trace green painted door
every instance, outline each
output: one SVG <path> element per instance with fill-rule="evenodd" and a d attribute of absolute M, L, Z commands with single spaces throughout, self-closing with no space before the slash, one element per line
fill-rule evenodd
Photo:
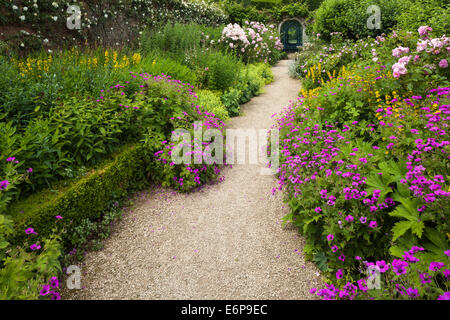
<path fill-rule="evenodd" d="M 289 20 L 284 22 L 281 28 L 281 38 L 286 52 L 287 51 L 297 51 L 297 47 L 302 45 L 302 27 L 300 23 L 296 20 Z"/>

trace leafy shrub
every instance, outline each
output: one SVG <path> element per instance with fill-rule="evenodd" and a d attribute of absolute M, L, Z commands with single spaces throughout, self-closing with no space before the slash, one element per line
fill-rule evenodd
<path fill-rule="evenodd" d="M 237 77 L 242 66 L 242 63 L 234 56 L 217 51 L 205 51 L 196 53 L 195 57 L 192 61 L 192 67 L 194 70 L 198 70 L 200 85 L 199 83 L 200 88 L 206 88 L 212 90 L 217 90 L 224 91 L 236 84 Z"/>
<path fill-rule="evenodd" d="M 225 92 L 222 96 L 222 102 L 226 108 L 228 112 L 228 113 L 231 117 L 240 115 L 240 102 L 243 92 L 236 88 L 231 88 L 231 89 Z"/>
<path fill-rule="evenodd" d="M 186 192 L 202 186 L 211 180 L 216 179 L 221 172 L 220 168 L 224 162 L 224 158 L 225 154 L 221 154 L 215 148 L 215 143 L 219 143 L 222 149 L 225 133 L 225 123 L 214 115 L 197 105 L 190 108 L 196 113 L 188 112 L 184 112 L 182 116 L 174 118 L 176 131 L 172 133 L 170 143 L 166 140 L 162 141 L 163 149 L 154 153 L 156 162 L 154 171 L 157 173 L 157 179 L 161 182 L 163 186 L 169 186 L 181 191 Z M 183 155 L 179 156 L 185 160 L 181 163 L 176 163 L 173 156 L 181 147 Z M 210 142 L 204 141 L 205 138 L 199 141 L 198 136 L 204 137 L 210 131 L 214 140 Z M 189 160 L 186 163 L 186 156 Z"/>
<path fill-rule="evenodd" d="M 197 92 L 198 99 L 196 103 L 200 106 L 204 107 L 207 111 L 213 114 L 223 121 L 228 121 L 229 117 L 228 113 L 220 98 L 220 96 L 211 91 L 207 90 L 201 90 Z"/>
<path fill-rule="evenodd" d="M 154 51 L 165 52 L 176 57 L 182 57 L 186 51 L 196 49 L 202 45 L 203 33 L 202 27 L 196 24 L 191 24 L 187 25 L 179 23 L 173 24 L 169 23 L 159 30 L 147 30 L 141 37 L 142 49 L 146 51 Z"/>
<path fill-rule="evenodd" d="M 47 190 L 40 193 L 36 193 L 22 201 L 13 203 L 7 211 L 12 218 L 15 224 L 12 238 L 18 241 L 24 238 L 23 230 L 31 226 L 42 236 L 52 235 L 55 216 L 60 216 L 64 218 L 57 224 L 67 227 L 71 223 L 77 226 L 84 218 L 98 219 L 113 195 L 126 195 L 129 190 L 134 188 L 143 181 L 145 173 L 143 169 L 147 160 L 143 158 L 142 148 L 133 146 L 128 148 L 114 159 L 97 170 L 94 170 L 84 177 L 65 187 L 61 187 L 59 193 L 53 193 Z"/>
<path fill-rule="evenodd" d="M 231 23 L 236 23 L 242 25 L 247 21 L 259 21 L 265 23 L 267 19 L 267 15 L 260 13 L 254 6 L 249 6 L 245 7 L 239 4 L 233 4 L 225 7 L 226 12 L 229 17 Z"/>
<path fill-rule="evenodd" d="M 386 0 L 378 0 L 374 1 L 370 0 L 359 1 L 351 0 L 325 0 L 315 12 L 313 29 L 315 33 L 319 33 L 322 38 L 326 40 L 330 40 L 330 34 L 334 32 L 341 32 L 347 39 L 363 38 L 369 36 L 374 36 L 391 31 L 397 24 L 397 20 L 405 5 L 403 0 L 388 1 Z M 381 8 L 382 20 L 380 29 L 371 29 L 367 28 L 367 20 L 372 15 L 367 13 L 368 6 L 375 5 Z"/>
<path fill-rule="evenodd" d="M 51 295 L 52 299 L 60 299 L 60 294 L 56 291 L 59 285 L 57 277 L 56 277 L 61 270 L 59 259 L 61 253 L 60 236 L 56 232 L 56 228 L 53 226 L 53 234 L 48 238 L 37 237 L 37 234 L 33 228 L 29 227 L 20 230 L 21 233 L 28 235 L 28 239 L 19 246 L 10 242 L 14 231 L 14 225 L 13 220 L 3 214 L 10 200 L 8 195 L 21 178 L 11 164 L 5 180 L 0 183 L 0 299 L 5 300 L 16 300 L 21 299 L 26 300 L 33 299 L 37 299 L 41 296 Z M 50 280 L 50 285 L 43 284 Z M 10 163 L 14 163 L 12 159 Z"/>
<path fill-rule="evenodd" d="M 283 19 L 284 18 L 292 17 L 301 18 L 307 18 L 309 15 L 308 5 L 302 2 L 294 2 L 280 7 L 276 7 L 272 9 L 272 14 L 273 18 L 279 21 Z"/>
<path fill-rule="evenodd" d="M 437 34 L 449 34 L 450 30 L 450 5 L 446 1 L 438 0 L 422 0 L 418 1 L 408 1 L 408 5 L 403 7 L 397 19 L 397 28 L 403 30 L 417 30 L 420 26 L 427 25 L 431 26 L 436 33 Z"/>
<path fill-rule="evenodd" d="M 430 107 L 422 107 L 423 113 L 419 107 L 436 103 L 441 111 L 446 111 L 445 88 L 440 103 L 435 95 L 410 109 L 407 104 L 396 107 L 386 107 L 386 113 L 382 112 L 378 125 L 364 121 L 335 125 L 322 119 L 322 108 L 306 110 L 302 108 L 287 113 L 286 118 L 298 119 L 283 129 L 283 141 L 287 141 L 282 148 L 284 155 L 279 184 L 287 187 L 292 213 L 288 216 L 307 238 L 306 254 L 326 253 L 327 267 L 333 270 L 340 268 L 351 270 L 355 262 L 348 257 L 361 256 L 373 260 L 382 260 L 390 251 L 396 257 L 413 245 L 422 245 L 427 248 L 433 248 L 431 252 L 445 251 L 448 244 L 444 237 L 439 243 L 445 243 L 444 247 L 435 248 L 430 243 L 436 235 L 426 230 L 438 230 L 442 236 L 448 227 L 442 217 L 442 208 L 448 207 L 447 187 L 443 178 L 433 183 L 438 189 L 425 190 L 420 187 L 420 192 L 410 192 L 417 189 L 424 170 L 431 177 L 441 177 L 447 169 L 448 164 L 440 148 L 445 148 L 445 142 L 441 145 L 434 132 L 420 129 L 430 125 Z M 422 149 L 421 142 L 436 139 L 436 145 L 425 154 L 418 155 Z M 294 133 L 305 137 L 299 143 L 290 140 L 289 136 Z M 389 234 L 393 242 L 382 241 Z M 303 197 L 317 193 L 317 197 Z M 390 112 L 397 109 L 402 110 L 398 113 Z M 437 258 L 430 254 L 429 260 Z M 313 138 L 316 144 L 309 143 Z"/>

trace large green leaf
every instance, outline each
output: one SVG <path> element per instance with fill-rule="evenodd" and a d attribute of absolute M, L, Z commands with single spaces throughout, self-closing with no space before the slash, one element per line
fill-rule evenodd
<path fill-rule="evenodd" d="M 414 221 L 399 221 L 401 222 L 397 222 L 392 229 L 393 235 L 393 241 L 394 241 L 400 237 L 411 228 L 414 223 Z"/>
<path fill-rule="evenodd" d="M 393 211 L 389 213 L 390 216 L 404 218 L 412 222 L 414 222 L 418 220 L 418 210 L 416 214 L 406 209 L 403 205 L 399 205 Z"/>
<path fill-rule="evenodd" d="M 426 227 L 425 230 L 425 234 L 426 238 L 430 240 L 436 247 L 441 248 L 444 250 L 448 248 L 448 244 L 446 238 L 445 240 L 445 236 L 436 230 L 432 228 Z"/>

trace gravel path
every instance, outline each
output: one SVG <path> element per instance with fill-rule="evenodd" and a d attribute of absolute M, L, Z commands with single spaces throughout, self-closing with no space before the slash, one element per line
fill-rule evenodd
<path fill-rule="evenodd" d="M 305 262 L 302 252 L 303 241 L 294 228 L 282 228 L 280 219 L 288 212 L 280 193 L 272 195 L 271 190 L 277 185 L 274 177 L 260 175 L 260 165 L 234 165 L 232 169 L 226 168 L 223 172 L 226 179 L 222 182 L 208 186 L 197 192 L 189 194 L 179 194 L 168 189 L 154 188 L 138 195 L 135 206 L 114 229 L 113 235 L 105 241 L 105 247 L 102 251 L 88 253 L 82 268 L 82 290 L 71 290 L 66 298 L 71 299 L 313 299 L 308 292 L 311 287 L 320 285 L 319 272 L 311 262 Z M 290 99 L 295 99 L 299 89 L 299 82 L 289 78 L 287 72 L 288 61 L 284 60 L 272 68 L 276 81 L 266 87 L 266 92 L 243 106 L 243 115 L 230 121 L 229 128 L 269 128 L 273 120 L 271 116 L 289 103 Z"/>

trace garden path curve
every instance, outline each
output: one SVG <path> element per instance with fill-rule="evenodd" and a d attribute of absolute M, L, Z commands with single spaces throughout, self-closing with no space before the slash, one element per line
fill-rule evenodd
<path fill-rule="evenodd" d="M 113 234 L 104 242 L 105 246 L 101 251 L 88 253 L 82 267 L 81 290 L 71 290 L 66 298 L 73 299 L 314 299 L 308 292 L 310 288 L 320 285 L 319 272 L 311 262 L 305 262 L 302 252 L 303 241 L 294 228 L 282 228 L 280 219 L 288 212 L 280 193 L 272 195 L 271 191 L 277 184 L 274 176 L 260 175 L 260 165 L 235 165 L 231 168 L 224 169 L 225 180 L 190 194 L 181 194 L 165 189 L 153 189 L 139 194 L 136 199 L 136 206 L 113 229 Z M 269 128 L 273 122 L 272 116 L 297 97 L 299 82 L 288 77 L 288 60 L 283 60 L 273 67 L 275 81 L 265 87 L 265 92 L 242 107 L 242 116 L 234 118 L 229 123 L 230 128 Z"/>

